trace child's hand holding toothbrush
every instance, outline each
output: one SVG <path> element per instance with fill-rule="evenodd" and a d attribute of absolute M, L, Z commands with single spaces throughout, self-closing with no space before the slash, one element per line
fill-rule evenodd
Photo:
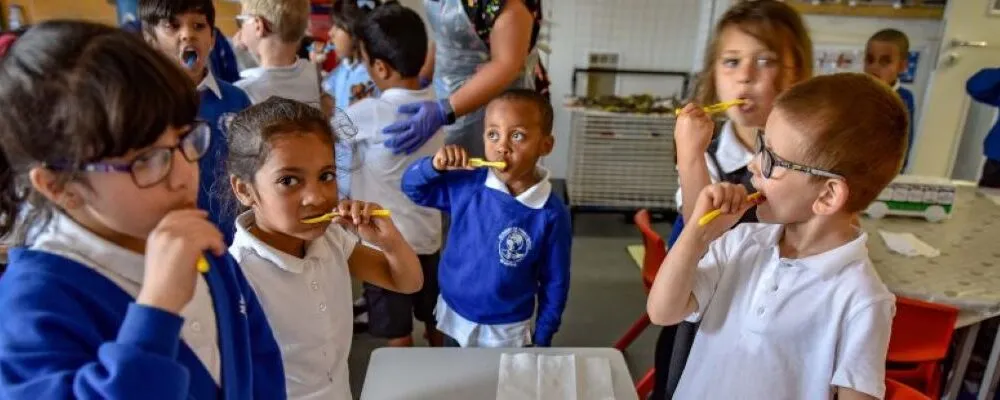
<path fill-rule="evenodd" d="M 356 231 L 363 240 L 373 244 L 387 251 L 401 245 L 407 245 L 401 234 L 395 226 L 391 218 L 381 216 L 380 211 L 384 211 L 381 206 L 375 203 L 351 200 L 344 200 L 339 202 L 335 211 L 337 215 L 333 217 L 332 222 Z"/>

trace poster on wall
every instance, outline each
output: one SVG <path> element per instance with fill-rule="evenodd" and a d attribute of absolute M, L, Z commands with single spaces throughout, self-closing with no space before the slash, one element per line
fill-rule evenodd
<path fill-rule="evenodd" d="M 138 0 L 116 0 L 117 20 L 120 26 L 130 22 L 137 20 L 138 10 Z"/>

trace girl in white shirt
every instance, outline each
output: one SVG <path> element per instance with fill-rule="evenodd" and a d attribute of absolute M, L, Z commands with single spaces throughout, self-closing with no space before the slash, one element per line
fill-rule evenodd
<path fill-rule="evenodd" d="M 237 259 L 259 298 L 281 349 L 286 375 L 287 394 L 290 399 L 350 399 L 347 364 L 353 328 L 351 276 L 399 293 L 413 293 L 421 288 L 423 279 L 418 258 L 389 218 L 372 217 L 372 211 L 381 208 L 373 203 L 346 200 L 338 202 L 333 132 L 322 112 L 303 103 L 275 97 L 239 113 L 230 126 L 226 168 L 234 195 L 245 211 L 236 219 L 237 230 L 230 253 Z M 309 224 L 301 221 L 333 211 L 341 213 L 330 223 Z M 382 252 L 358 244 L 358 238 L 381 248 Z"/>

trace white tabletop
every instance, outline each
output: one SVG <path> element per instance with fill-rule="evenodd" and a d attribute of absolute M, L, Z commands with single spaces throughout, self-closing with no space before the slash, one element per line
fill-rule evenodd
<path fill-rule="evenodd" d="M 953 215 L 950 219 L 935 224 L 918 218 L 892 217 L 876 220 L 862 218 L 862 225 L 869 235 L 868 246 L 871 259 L 883 282 L 896 294 L 949 305 L 984 316 L 997 315 L 1000 310 L 1000 250 L 997 240 L 1000 235 L 1000 207 L 986 194 L 972 187 L 961 186 L 957 189 Z M 877 232 L 879 229 L 895 232 L 911 232 L 921 240 L 941 251 L 941 255 L 935 258 L 907 257 L 890 252 Z"/>
<path fill-rule="evenodd" d="M 380 348 L 372 353 L 361 395 L 361 400 L 393 400 L 397 399 L 418 400 L 467 400 L 496 399 L 501 353 L 532 353 L 607 358 L 611 363 L 612 379 L 616 400 L 633 400 L 638 398 L 627 366 L 621 352 L 612 348 L 520 348 L 516 349 L 448 348 Z"/>

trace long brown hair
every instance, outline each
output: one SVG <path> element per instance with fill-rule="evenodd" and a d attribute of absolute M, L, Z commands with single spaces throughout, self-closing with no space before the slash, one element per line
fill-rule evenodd
<path fill-rule="evenodd" d="M 812 76 L 813 62 L 812 41 L 799 13 L 785 3 L 774 0 L 752 0 L 741 2 L 729 8 L 716 25 L 708 51 L 705 56 L 703 68 L 699 77 L 694 99 L 698 104 L 711 104 L 718 101 L 715 85 L 715 66 L 720 50 L 720 37 L 724 30 L 732 26 L 753 37 L 765 45 L 769 50 L 777 52 L 783 60 L 786 54 L 792 55 L 792 65 L 783 65 L 777 84 L 787 88 Z"/>

